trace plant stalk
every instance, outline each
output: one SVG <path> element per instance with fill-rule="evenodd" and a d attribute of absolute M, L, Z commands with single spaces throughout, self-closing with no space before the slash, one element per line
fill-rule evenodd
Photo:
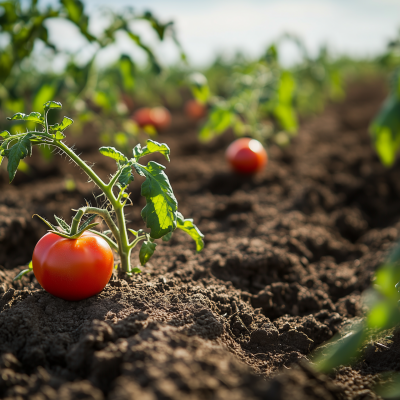
<path fill-rule="evenodd" d="M 105 184 L 97 174 L 75 153 L 61 141 L 55 140 L 54 144 L 66 153 L 89 177 L 103 192 L 111 204 L 115 212 L 117 220 L 117 226 L 116 226 L 107 210 L 91 207 L 84 207 L 80 209 L 85 213 L 92 213 L 100 215 L 106 222 L 113 234 L 117 242 L 122 271 L 129 274 L 131 273 L 130 256 L 132 248 L 129 243 L 128 235 L 126 227 L 124 211 L 124 203 L 121 203 L 115 196 L 112 191 L 112 186 Z"/>

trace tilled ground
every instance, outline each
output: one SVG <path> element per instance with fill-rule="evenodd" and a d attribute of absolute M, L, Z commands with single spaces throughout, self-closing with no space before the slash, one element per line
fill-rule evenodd
<path fill-rule="evenodd" d="M 310 353 L 361 314 L 361 292 L 370 286 L 371 276 L 400 235 L 400 163 L 388 171 L 381 166 L 371 147 L 367 129 L 369 121 L 381 104 L 385 92 L 382 81 L 351 85 L 347 100 L 343 104 L 331 106 L 321 115 L 304 122 L 297 138 L 288 149 L 270 148 L 270 164 L 265 172 L 254 177 L 240 177 L 229 172 L 224 159 L 224 149 L 231 139 L 229 133 L 208 145 L 200 145 L 196 138 L 196 126 L 175 114 L 173 129 L 158 138 L 170 144 L 172 162 L 166 169 L 183 214 L 192 217 L 206 236 L 206 248 L 196 255 L 193 243 L 184 234 L 176 233 L 169 243 L 160 242 L 155 255 L 141 274 L 131 278 L 114 276 L 103 292 L 85 301 L 68 302 L 55 298 L 41 289 L 32 275 L 12 285 L 12 278 L 29 262 L 34 245 L 46 229 L 30 216 L 36 212 L 50 219 L 54 213 L 69 219 L 70 209 L 82 205 L 85 198 L 95 203 L 91 187 L 76 167 L 57 157 L 50 164 L 33 157 L 29 176 L 19 173 L 15 186 L 9 186 L 3 173 L 0 197 L 0 398 L 15 399 L 230 399 L 375 399 L 371 389 L 380 372 L 400 369 L 396 355 L 400 340 L 396 334 L 387 349 L 371 344 L 365 358 L 353 368 L 343 366 L 331 378 L 315 373 L 307 362 Z M 79 138 L 77 144 L 103 177 L 113 171 L 113 162 L 97 154 L 89 139 Z M 127 208 L 133 227 L 143 227 L 139 212 L 143 205 L 137 182 L 132 187 L 133 206 Z M 76 189 L 68 191 L 65 178 L 75 180 Z"/>

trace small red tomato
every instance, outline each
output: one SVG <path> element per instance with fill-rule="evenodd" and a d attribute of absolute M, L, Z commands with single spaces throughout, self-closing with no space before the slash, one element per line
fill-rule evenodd
<path fill-rule="evenodd" d="M 34 274 L 40 285 L 47 291 L 53 295 L 61 298 L 65 300 L 81 300 L 87 298 L 96 294 L 103 290 L 110 278 L 113 270 L 114 262 L 112 251 L 106 241 L 97 235 L 90 232 L 85 232 L 77 239 L 69 239 L 61 237 L 53 233 L 48 233 L 41 238 L 34 249 L 32 260 Z"/>
<path fill-rule="evenodd" d="M 190 117 L 191 119 L 196 120 L 200 119 L 206 115 L 206 110 L 207 112 L 206 106 L 194 99 L 189 99 L 185 104 L 185 111 L 186 115 Z"/>
<path fill-rule="evenodd" d="M 145 107 L 138 109 L 133 115 L 133 120 L 141 127 L 148 125 L 152 125 L 152 121 L 150 117 L 151 109 L 152 108 Z"/>
<path fill-rule="evenodd" d="M 266 151 L 260 142 L 254 139 L 248 138 L 240 138 L 230 144 L 226 151 L 226 158 L 233 169 L 237 172 L 247 174 L 255 173 L 261 170 L 266 166 L 268 159 Z"/>
<path fill-rule="evenodd" d="M 169 111 L 164 107 L 156 107 L 151 109 L 150 116 L 152 123 L 158 131 L 166 128 L 170 126 L 171 120 L 171 115 Z"/>
<path fill-rule="evenodd" d="M 134 113 L 133 118 L 141 128 L 147 125 L 153 125 L 157 130 L 161 130 L 168 127 L 171 121 L 171 117 L 170 113 L 166 108 L 162 107 L 158 107 L 150 108 L 144 107 L 139 109 Z"/>

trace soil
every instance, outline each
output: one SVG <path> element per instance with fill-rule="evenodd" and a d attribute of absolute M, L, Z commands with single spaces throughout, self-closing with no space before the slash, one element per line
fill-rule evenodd
<path fill-rule="evenodd" d="M 225 163 L 224 150 L 233 137 L 229 132 L 209 144 L 200 144 L 196 137 L 197 126 L 178 113 L 173 115 L 173 127 L 158 138 L 171 146 L 171 160 L 167 171 L 183 214 L 192 217 L 206 236 L 206 248 L 197 255 L 191 239 L 177 232 L 168 243 L 159 241 L 156 253 L 141 274 L 130 277 L 114 275 L 102 293 L 83 301 L 69 302 L 53 297 L 40 288 L 32 273 L 14 284 L 11 279 L 29 263 L 34 245 L 47 229 L 39 220 L 30 218 L 34 212 L 52 220 L 54 213 L 67 219 L 71 218 L 71 210 L 84 204 L 85 199 L 93 204 L 101 204 L 102 199 L 78 169 L 58 155 L 49 162 L 43 162 L 37 152 L 29 161 L 29 174 L 18 172 L 15 183 L 9 185 L 3 170 L 0 186 L 0 398 L 9 399 L 230 399 L 376 399 L 373 388 L 378 379 L 378 373 L 400 369 L 396 350 L 400 344 L 400 334 L 384 346 L 371 343 L 363 359 L 352 367 L 342 367 L 330 376 L 315 373 L 309 360 L 312 351 L 362 314 L 361 293 L 370 286 L 373 274 L 400 236 L 400 162 L 390 169 L 383 168 L 371 147 L 367 127 L 386 94 L 385 85 L 380 81 L 352 83 L 344 103 L 329 106 L 324 113 L 303 121 L 298 137 L 284 150 L 272 146 L 269 150 L 269 165 L 265 171 L 253 177 L 232 174 Z M 98 154 L 95 135 L 69 139 L 104 178 L 114 170 L 113 161 Z M 138 180 L 132 184 L 132 206 L 127 208 L 128 218 L 136 229 L 143 227 L 140 211 L 144 204 Z M 137 252 L 132 255 L 132 264 L 138 264 Z"/>

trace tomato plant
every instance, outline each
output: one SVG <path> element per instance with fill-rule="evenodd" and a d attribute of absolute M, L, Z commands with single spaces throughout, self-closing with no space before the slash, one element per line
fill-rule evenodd
<path fill-rule="evenodd" d="M 54 233 L 48 233 L 40 239 L 35 248 L 32 257 L 32 265 L 35 276 L 41 286 L 47 291 L 53 295 L 66 300 L 82 300 L 98 293 L 105 287 L 111 277 L 114 265 L 114 260 L 112 250 L 106 241 L 102 238 L 94 233 L 85 231 L 82 235 L 75 239 L 64 238 Z"/>
<path fill-rule="evenodd" d="M 58 228 L 46 220 L 50 228 L 50 232 L 61 237 L 76 240 L 87 230 L 103 238 L 114 251 L 118 252 L 120 267 L 124 273 L 141 272 L 138 268 L 132 269 L 130 257 L 132 249 L 142 241 L 139 257 L 142 266 L 148 261 L 156 249 L 155 239 L 169 240 L 172 234 L 177 229 L 181 229 L 195 239 L 197 252 L 203 249 L 203 235 L 194 224 L 192 219 L 185 219 L 178 210 L 178 204 L 167 176 L 164 171 L 166 167 L 150 160 L 146 166 L 139 162 L 142 157 L 157 152 L 161 153 L 169 162 L 170 149 L 167 145 L 148 139 L 146 146 L 136 145 L 129 157 L 112 147 L 103 147 L 99 149 L 100 153 L 115 160 L 117 169 L 108 182 L 104 182 L 73 150 L 64 143 L 65 136 L 64 132 L 73 122 L 70 118 L 64 117 L 61 123 L 49 125 L 47 117 L 50 110 L 62 108 L 61 103 L 50 101 L 44 104 L 44 115 L 34 111 L 28 115 L 17 113 L 9 120 L 32 122 L 43 127 L 43 130 L 34 130 L 16 134 L 5 131 L 1 132 L 0 162 L 4 157 L 8 159 L 7 171 L 11 182 L 15 175 L 20 161 L 31 154 L 33 145 L 56 147 L 69 158 L 88 175 L 89 179 L 100 189 L 107 201 L 105 208 L 85 206 L 78 210 L 70 226 L 64 221 L 57 217 Z M 141 188 L 141 194 L 146 198 L 146 205 L 142 210 L 141 214 L 146 226 L 150 231 L 127 229 L 125 219 L 124 208 L 129 200 L 128 186 L 134 179 L 134 172 L 145 179 Z M 102 233 L 92 229 L 98 223 L 90 223 L 95 215 L 101 216 L 110 229 Z M 83 214 L 91 214 L 90 218 L 80 226 Z M 132 235 L 133 239 L 129 238 L 128 233 Z"/>
<path fill-rule="evenodd" d="M 266 166 L 268 159 L 266 151 L 260 142 L 254 139 L 248 138 L 239 138 L 230 144 L 226 151 L 226 157 L 228 162 L 235 171 L 244 174 L 252 174 L 261 171 Z"/>

